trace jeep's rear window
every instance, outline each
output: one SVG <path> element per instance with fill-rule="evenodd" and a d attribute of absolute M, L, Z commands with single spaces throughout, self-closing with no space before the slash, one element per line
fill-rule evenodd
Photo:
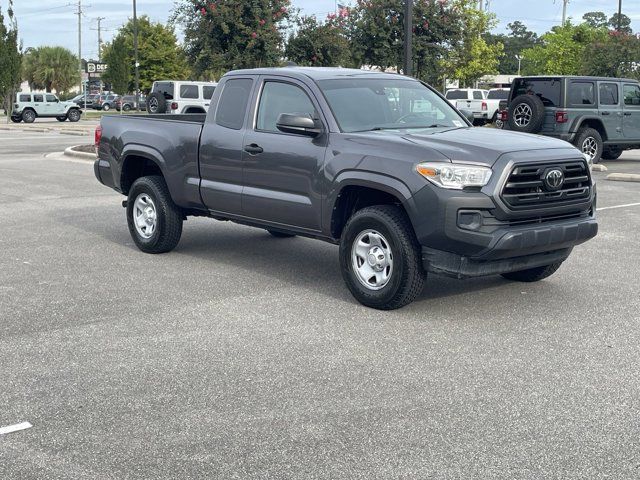
<path fill-rule="evenodd" d="M 569 102 L 570 105 L 591 105 L 595 104 L 595 89 L 594 82 L 574 81 L 570 83 L 568 90 Z"/>
<path fill-rule="evenodd" d="M 523 78 L 515 80 L 513 90 L 513 98 L 523 94 L 537 95 L 546 107 L 555 107 L 560 106 L 561 86 L 561 82 L 559 78 L 541 79 L 528 79 Z"/>
<path fill-rule="evenodd" d="M 204 99 L 209 100 L 211 99 L 215 90 L 215 86 L 203 86 L 203 95 Z"/>
<path fill-rule="evenodd" d="M 44 102 L 44 96 L 42 95 L 34 95 L 33 98 L 34 103 Z"/>
<path fill-rule="evenodd" d="M 19 97 L 19 101 L 22 102 L 31 102 L 31 96 L 29 95 L 20 95 Z"/>
<path fill-rule="evenodd" d="M 167 100 L 173 100 L 174 96 L 174 84 L 171 82 L 157 82 L 154 84 L 153 91 L 155 93 L 162 93 Z"/>
<path fill-rule="evenodd" d="M 446 92 L 445 98 L 453 100 L 462 99 L 467 99 L 467 91 L 461 90 L 448 90 L 450 91 Z"/>
<path fill-rule="evenodd" d="M 198 86 L 193 84 L 184 84 L 180 86 L 180 97 L 190 99 L 196 99 L 199 97 Z"/>
<path fill-rule="evenodd" d="M 488 94 L 487 99 L 492 99 L 507 100 L 510 92 L 509 90 L 490 90 Z"/>

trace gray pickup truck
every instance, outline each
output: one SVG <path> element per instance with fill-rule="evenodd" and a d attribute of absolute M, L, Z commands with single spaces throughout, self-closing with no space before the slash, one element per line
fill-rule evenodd
<path fill-rule="evenodd" d="M 596 191 L 587 159 L 581 152 L 562 140 L 520 133 L 472 127 L 468 120 L 431 87 L 404 76 L 346 69 L 294 68 L 238 70 L 225 75 L 216 89 L 208 115 L 104 116 L 96 132 L 95 174 L 99 181 L 128 197 L 124 202 L 129 230 L 137 246 L 146 253 L 170 252 L 178 244 L 187 216 L 204 216 L 264 228 L 276 237 L 306 236 L 338 244 L 340 264 L 346 285 L 358 301 L 373 308 L 392 309 L 408 304 L 421 292 L 428 271 L 460 278 L 497 274 L 516 281 L 534 282 L 552 275 L 575 247 L 596 235 L 595 205 Z"/>

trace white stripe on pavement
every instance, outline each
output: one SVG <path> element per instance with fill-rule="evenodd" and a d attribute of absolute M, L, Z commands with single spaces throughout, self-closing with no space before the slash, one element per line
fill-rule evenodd
<path fill-rule="evenodd" d="M 22 422 L 20 423 L 3 427 L 0 428 L 0 435 L 5 434 L 12 433 L 18 431 L 27 429 L 33 427 L 31 426 L 33 425 L 28 422 Z"/>
<path fill-rule="evenodd" d="M 640 206 L 640 202 L 636 203 L 634 203 L 618 205 L 605 207 L 597 208 L 596 211 L 600 211 L 612 209 L 622 208 L 636 206 Z"/>

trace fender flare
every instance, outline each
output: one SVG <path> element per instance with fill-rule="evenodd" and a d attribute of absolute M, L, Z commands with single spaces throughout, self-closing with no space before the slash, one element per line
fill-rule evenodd
<path fill-rule="evenodd" d="M 159 151 L 149 146 L 138 144 L 128 144 L 123 149 L 119 160 L 120 171 L 117 180 L 117 184 L 124 194 L 123 183 L 123 176 L 127 162 L 130 157 L 140 157 L 150 161 L 157 165 L 165 179 L 166 177 L 166 163 Z"/>

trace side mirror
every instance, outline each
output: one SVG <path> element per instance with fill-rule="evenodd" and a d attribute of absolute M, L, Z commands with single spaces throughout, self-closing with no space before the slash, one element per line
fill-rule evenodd
<path fill-rule="evenodd" d="M 276 122 L 276 127 L 283 132 L 304 135 L 312 137 L 318 136 L 322 131 L 321 125 L 307 114 L 297 114 L 281 113 Z"/>
<path fill-rule="evenodd" d="M 473 125 L 474 119 L 473 111 L 468 109 L 459 109 L 460 113 L 462 113 Z"/>

